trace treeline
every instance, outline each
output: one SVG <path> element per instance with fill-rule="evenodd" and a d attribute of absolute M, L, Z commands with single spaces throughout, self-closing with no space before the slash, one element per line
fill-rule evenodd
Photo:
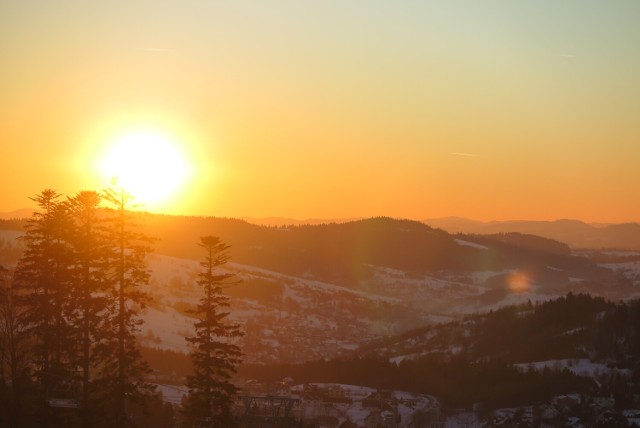
<path fill-rule="evenodd" d="M 615 305 L 599 297 L 594 297 L 584 294 L 570 294 L 552 301 L 536 304 L 527 303 L 522 305 L 505 307 L 476 318 L 468 324 L 469 336 L 465 347 L 472 356 L 479 358 L 500 358 L 506 361 L 517 363 L 552 359 L 588 357 L 590 337 L 597 329 L 598 317 L 607 312 L 615 309 Z"/>
<path fill-rule="evenodd" d="M 542 237 L 517 233 L 502 233 L 489 235 L 457 235 L 460 237 L 488 247 L 489 249 L 483 257 L 489 260 L 482 260 L 485 265 L 498 266 L 504 268 L 517 268 L 530 272 L 536 272 L 536 282 L 543 284 L 559 282 L 566 283 L 569 275 L 603 282 L 612 280 L 613 276 L 611 271 L 596 264 L 587 258 L 572 255 L 569 246 L 563 243 Z"/>
<path fill-rule="evenodd" d="M 522 269 L 535 273 L 537 283 L 567 284 L 569 276 L 596 279 L 600 281 L 612 281 L 614 276 L 608 269 L 601 268 L 586 258 L 572 256 L 566 244 L 536 236 L 513 233 L 489 235 L 452 235 L 419 222 L 380 217 L 337 224 L 305 225 L 286 227 L 271 227 L 259 226 L 235 219 L 161 215 L 137 212 L 136 217 L 147 234 L 161 238 L 156 247 L 159 253 L 177 257 L 198 258 L 199 250 L 192 244 L 203 234 L 215 235 L 234 246 L 234 261 L 292 275 L 311 275 L 316 279 L 347 286 L 359 285 L 371 279 L 374 271 L 370 266 L 384 266 L 417 274 L 427 274 L 443 270 L 463 272 L 490 270 Z M 456 237 L 486 246 L 486 251 L 456 243 Z"/>
<path fill-rule="evenodd" d="M 366 265 L 371 264 L 415 271 L 427 271 L 462 268 L 466 260 L 460 248 L 446 232 L 433 229 L 419 222 L 386 218 L 376 218 L 339 224 L 307 225 L 287 227 L 268 227 L 251 224 L 241 220 L 215 218 L 160 216 L 154 215 L 145 220 L 147 230 L 163 239 L 157 251 L 173 256 L 193 258 L 197 251 L 179 241 L 182 236 L 196 237 L 200 230 L 218 236 L 234 246 L 234 261 L 292 275 L 311 274 L 317 279 L 348 286 L 358 284 L 361 280 L 370 278 L 372 271 Z"/>
<path fill-rule="evenodd" d="M 463 340 L 464 346 L 473 358 L 499 358 L 513 363 L 554 359 L 591 357 L 617 367 L 640 371 L 640 300 L 615 303 L 585 294 L 570 294 L 554 300 L 534 305 L 530 303 L 503 308 L 469 320 L 467 327 L 469 332 Z"/>
<path fill-rule="evenodd" d="M 240 373 L 244 377 L 274 384 L 284 377 L 292 377 L 296 383 L 323 382 L 358 385 L 387 390 L 402 390 L 414 393 L 435 395 L 446 407 L 470 407 L 478 402 L 486 409 L 509 407 L 546 400 L 556 395 L 577 392 L 587 392 L 595 388 L 595 384 L 592 380 L 575 375 L 568 370 L 558 370 L 546 369 L 541 371 L 521 370 L 501 362 L 473 362 L 463 357 L 447 358 L 443 359 L 438 356 L 427 356 L 418 359 L 406 360 L 397 365 L 387 359 L 370 357 L 311 362 L 295 365 L 245 366 L 241 368 Z"/>
<path fill-rule="evenodd" d="M 571 254 L 571 250 L 568 244 L 556 240 L 534 235 L 515 232 L 505 232 L 507 233 L 502 233 L 478 235 L 478 234 L 471 235 L 474 239 L 487 240 L 491 240 L 510 244 L 519 247 L 526 248 L 552 254 L 564 255 L 567 256 Z"/>
<path fill-rule="evenodd" d="M 101 194 L 94 191 L 83 191 L 66 198 L 51 189 L 46 189 L 33 198 L 39 209 L 26 224 L 23 239 L 24 251 L 13 272 L 3 268 L 0 294 L 0 424 L 4 426 L 42 426 L 123 427 L 128 424 L 132 409 L 149 398 L 154 388 L 144 380 L 149 370 L 137 347 L 136 337 L 141 323 L 140 313 L 149 298 L 138 287 L 149 279 L 144 256 L 150 251 L 150 239 L 139 232 L 129 213 L 130 198 L 123 190 L 109 189 Z M 102 203 L 109 204 L 109 209 L 102 209 Z"/>
<path fill-rule="evenodd" d="M 566 245 L 559 242 L 529 235 L 515 234 L 492 235 L 488 237 L 477 235 L 452 235 L 419 222 L 381 217 L 336 224 L 308 225 L 285 227 L 271 227 L 259 226 L 235 219 L 166 216 L 145 214 L 143 219 L 148 233 L 162 238 L 158 245 L 158 252 L 177 257 L 195 258 L 198 250 L 187 243 L 192 242 L 203 232 L 217 236 L 234 246 L 234 261 L 292 275 L 310 275 L 316 279 L 346 286 L 354 286 L 370 280 L 375 272 L 370 266 L 383 266 L 418 274 L 428 274 L 442 270 L 464 272 L 514 269 L 518 268 L 537 273 L 535 279 L 542 284 L 551 281 L 566 284 L 569 276 L 611 281 L 614 275 L 608 269 L 600 268 L 586 258 L 571 256 Z M 486 246 L 485 251 L 456 243 L 456 237 Z M 559 270 L 551 271 L 546 266 L 552 266 Z"/>
<path fill-rule="evenodd" d="M 227 319 L 228 299 L 221 290 L 234 282 L 234 274 L 218 269 L 229 260 L 228 246 L 215 236 L 202 236 L 198 244 L 204 256 L 197 282 L 203 294 L 192 314 L 195 320 L 193 335 L 185 337 L 191 352 L 182 359 L 189 391 L 179 412 L 163 402 L 154 385 L 148 382 L 151 369 L 139 348 L 137 338 L 143 321 L 140 315 L 151 298 L 140 288 L 150 280 L 146 261 L 153 240 L 143 233 L 138 221 L 142 216 L 130 210 L 132 199 L 123 189 L 110 188 L 102 192 L 82 191 L 71 197 L 65 197 L 48 188 L 33 198 L 39 208 L 26 223 L 22 239 L 23 252 L 12 270 L 0 266 L 0 427 L 37 427 L 172 427 L 178 421 L 181 426 L 230 426 L 234 420 L 230 410 L 237 388 L 229 381 L 241 359 L 240 348 L 232 342 L 242 335 L 240 327 Z M 162 352 L 146 349 L 145 356 L 155 364 L 165 356 Z"/>
<path fill-rule="evenodd" d="M 615 303 L 585 294 L 568 293 L 567 295 L 550 301 L 507 306 L 487 313 L 466 316 L 463 320 L 429 326 L 363 345 L 358 351 L 359 356 L 376 355 L 388 357 L 426 352 L 447 354 L 452 349 L 459 349 L 472 360 L 498 360 L 510 363 L 522 363 L 552 359 L 585 358 L 590 357 L 608 362 L 621 368 L 640 369 L 640 300 Z"/>
<path fill-rule="evenodd" d="M 516 406 L 546 401 L 557 395 L 571 393 L 596 394 L 615 397 L 617 404 L 633 406 L 640 390 L 640 300 L 616 303 L 584 294 L 570 294 L 549 302 L 509 306 L 486 314 L 470 316 L 463 320 L 428 327 L 369 344 L 350 358 L 285 365 L 256 365 L 243 367 L 240 372 L 246 378 L 275 383 L 285 377 L 293 377 L 296 383 L 311 382 L 327 382 L 362 385 L 382 389 L 395 389 L 434 395 L 448 407 L 468 407 L 478 402 L 486 409 Z M 579 376 L 560 363 L 554 368 L 534 369 L 530 362 L 566 359 L 577 361 L 578 357 L 606 363 L 606 368 L 594 381 L 591 377 Z"/>

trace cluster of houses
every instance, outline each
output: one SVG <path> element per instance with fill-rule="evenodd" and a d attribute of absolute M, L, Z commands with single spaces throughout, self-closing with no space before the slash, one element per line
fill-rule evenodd
<path fill-rule="evenodd" d="M 430 396 L 398 391 L 380 390 L 360 386 L 325 383 L 317 383 L 293 385 L 293 380 L 288 378 L 275 385 L 266 386 L 255 381 L 247 381 L 240 398 L 236 404 L 235 411 L 242 421 L 242 427 L 265 427 L 298 426 L 325 428 L 458 428 L 467 428 L 519 426 L 528 427 L 540 426 L 551 427 L 560 425 L 578 428 L 593 426 L 640 426 L 640 410 L 616 411 L 614 398 L 608 397 L 592 397 L 575 394 L 557 396 L 548 402 L 516 408 L 500 409 L 486 413 L 468 409 L 448 409 L 445 414 L 436 398 Z"/>
<path fill-rule="evenodd" d="M 314 384 L 292 385 L 292 379 L 286 379 L 275 387 L 267 388 L 254 381 L 249 381 L 235 408 L 236 413 L 240 416 L 246 426 L 269 426 L 270 421 L 275 426 L 278 421 L 283 422 L 287 420 L 297 421 L 310 426 L 332 428 L 364 427 L 371 428 L 427 427 L 432 428 L 444 428 L 444 423 L 440 415 L 439 403 L 432 397 L 396 391 L 384 391 L 366 387 L 334 384 Z"/>

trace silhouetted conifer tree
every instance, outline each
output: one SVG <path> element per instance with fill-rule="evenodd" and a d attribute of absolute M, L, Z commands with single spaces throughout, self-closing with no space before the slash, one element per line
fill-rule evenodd
<path fill-rule="evenodd" d="M 106 295 L 110 285 L 108 271 L 113 252 L 113 248 L 105 236 L 104 213 L 99 210 L 102 198 L 96 191 L 83 191 L 68 200 L 69 209 L 74 222 L 74 229 L 70 238 L 73 250 L 72 285 L 73 289 L 70 317 L 74 327 L 74 334 L 79 347 L 77 354 L 76 365 L 81 367 L 82 375 L 81 382 L 82 386 L 81 403 L 82 426 L 86 428 L 94 425 L 91 420 L 93 404 L 91 398 L 91 372 L 101 364 L 100 354 L 96 352 L 95 344 L 100 343 L 105 335 L 105 317 L 108 300 Z"/>
<path fill-rule="evenodd" d="M 35 374 L 41 384 L 41 424 L 46 427 L 50 424 L 55 424 L 55 417 L 50 414 L 47 401 L 52 393 L 67 388 L 72 370 L 71 363 L 73 359 L 70 353 L 74 348 L 72 342 L 71 327 L 66 316 L 69 310 L 71 249 L 67 240 L 71 226 L 67 205 L 59 200 L 61 195 L 50 189 L 46 189 L 32 199 L 37 203 L 40 212 L 35 212 L 27 224 L 24 239 L 26 249 L 18 264 L 16 272 L 16 280 L 20 290 L 22 322 L 36 341 L 33 347 L 33 358 L 35 365 Z"/>
<path fill-rule="evenodd" d="M 227 250 L 229 246 L 221 242 L 219 238 L 211 236 L 200 237 L 199 246 L 205 250 L 206 255 L 197 282 L 204 292 L 195 312 L 199 320 L 194 325 L 196 335 L 186 338 L 192 349 L 190 354 L 194 369 L 194 374 L 188 377 L 189 393 L 185 402 L 184 413 L 196 426 L 217 427 L 228 427 L 233 425 L 231 407 L 236 389 L 230 380 L 241 360 L 241 350 L 232 341 L 242 335 L 238 325 L 230 322 L 227 317 L 228 298 L 222 292 L 222 287 L 229 284 L 234 274 L 219 270 L 229 259 Z"/>
<path fill-rule="evenodd" d="M 140 331 L 141 320 L 140 313 L 149 297 L 138 286 L 148 283 L 149 275 L 145 259 L 150 250 L 150 239 L 138 231 L 130 210 L 132 197 L 123 190 L 111 188 L 105 192 L 104 198 L 113 205 L 115 209 L 109 221 L 108 233 L 114 249 L 114 257 L 111 262 L 114 276 L 111 302 L 109 308 L 107 344 L 104 348 L 106 359 L 103 368 L 103 380 L 106 393 L 106 399 L 114 409 L 115 420 L 110 426 L 123 427 L 127 426 L 127 402 L 142 402 L 144 394 L 153 391 L 153 386 L 145 382 L 144 377 L 151 372 L 148 364 L 142 360 L 136 341 L 136 333 Z"/>

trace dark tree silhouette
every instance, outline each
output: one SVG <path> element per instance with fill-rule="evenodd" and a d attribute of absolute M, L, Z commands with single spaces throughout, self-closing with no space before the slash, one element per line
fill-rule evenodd
<path fill-rule="evenodd" d="M 109 220 L 108 234 L 114 249 L 114 257 L 112 261 L 114 285 L 108 319 L 109 330 L 104 351 L 106 356 L 102 372 L 107 404 L 113 406 L 115 420 L 110 426 L 124 428 L 127 424 L 127 402 L 143 402 L 145 394 L 152 392 L 154 387 L 143 379 L 151 372 L 148 364 L 142 359 L 137 344 L 135 335 L 140 331 L 140 326 L 143 322 L 139 313 L 145 306 L 149 298 L 138 286 L 148 283 L 149 275 L 146 264 L 146 257 L 151 250 L 150 245 L 151 240 L 143 234 L 139 233 L 130 212 L 132 197 L 122 189 L 109 188 L 105 191 L 104 198 L 114 206 L 113 216 Z"/>
<path fill-rule="evenodd" d="M 50 413 L 47 401 L 51 394 L 61 389 L 66 389 L 72 370 L 70 351 L 73 352 L 71 328 L 67 318 L 70 290 L 70 273 L 71 249 L 66 239 L 71 226 L 67 205 L 59 200 L 61 195 L 50 189 L 46 189 L 32 199 L 37 204 L 41 212 L 35 212 L 27 224 L 24 239 L 26 249 L 17 266 L 16 279 L 20 292 L 23 319 L 21 321 L 36 341 L 32 349 L 35 366 L 35 374 L 41 384 L 41 424 L 45 427 L 55 422 L 55 417 Z"/>
<path fill-rule="evenodd" d="M 202 269 L 198 278 L 198 285 L 202 288 L 203 294 L 195 312 L 199 320 L 194 325 L 196 335 L 185 338 L 192 348 L 190 354 L 193 364 L 194 374 L 188 377 L 189 393 L 185 402 L 184 413 L 196 426 L 219 427 L 228 427 L 233 425 L 231 407 L 236 388 L 230 380 L 241 360 L 241 351 L 233 341 L 243 335 L 238 325 L 230 322 L 226 310 L 229 305 L 228 298 L 222 292 L 222 287 L 230 284 L 234 274 L 219 270 L 229 259 L 228 250 L 229 246 L 216 237 L 206 236 L 200 238 L 199 246 L 204 249 L 206 255 L 201 265 Z"/>
<path fill-rule="evenodd" d="M 17 427 L 23 425 L 21 418 L 23 397 L 29 384 L 28 359 L 30 347 L 29 338 L 26 330 L 21 321 L 21 310 L 17 301 L 12 272 L 0 265 L 0 426 Z"/>
<path fill-rule="evenodd" d="M 106 292 L 109 286 L 108 265 L 113 249 L 109 246 L 105 235 L 104 216 L 100 211 L 101 197 L 96 191 L 83 191 L 68 200 L 69 209 L 74 222 L 74 228 L 70 238 L 72 244 L 74 264 L 72 270 L 73 278 L 72 309 L 69 316 L 74 326 L 74 332 L 80 347 L 76 364 L 82 368 L 82 389 L 81 402 L 82 426 L 87 428 L 93 425 L 91 420 L 93 404 L 91 398 L 91 373 L 100 363 L 100 355 L 95 352 L 95 344 L 100 342 L 104 333 L 104 319 L 107 303 Z"/>

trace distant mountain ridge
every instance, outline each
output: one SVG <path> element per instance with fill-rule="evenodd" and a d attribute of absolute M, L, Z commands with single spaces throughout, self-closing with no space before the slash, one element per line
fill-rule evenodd
<path fill-rule="evenodd" d="M 341 355 L 362 341 L 460 317 L 465 314 L 494 310 L 508 304 L 545 301 L 571 292 L 590 293 L 615 301 L 637 296 L 640 283 L 640 253 L 610 251 L 603 257 L 596 258 L 590 251 L 575 252 L 559 241 L 521 233 L 502 233 L 490 235 L 451 234 L 416 221 L 380 217 L 342 223 L 280 227 L 259 226 L 239 219 L 161 215 L 138 212 L 134 217 L 143 232 L 156 239 L 153 245 L 155 252 L 149 267 L 153 274 L 147 289 L 157 300 L 146 316 L 148 328 L 163 336 L 165 348 L 182 349 L 183 344 L 178 331 L 189 323 L 185 315 L 197 300 L 194 296 L 198 262 L 202 255 L 197 243 L 201 236 L 214 235 L 231 245 L 229 268 L 239 274 L 243 284 L 228 291 L 234 299 L 234 316 L 247 322 L 246 346 L 258 360 L 267 358 L 271 361 L 297 361 Z M 0 264 L 10 267 L 19 255 L 20 243 L 15 240 L 25 221 L 0 220 Z M 278 329 L 263 328 L 270 325 L 279 325 Z M 179 326 L 173 315 L 184 321 Z"/>
<path fill-rule="evenodd" d="M 565 243 L 574 249 L 605 249 L 640 250 L 640 223 L 635 222 L 615 224 L 589 223 L 572 219 L 562 219 L 551 221 L 537 221 L 517 220 L 495 221 L 484 222 L 460 217 L 443 217 L 439 218 L 421 220 L 420 222 L 437 229 L 441 229 L 451 234 L 460 233 L 478 235 L 490 235 L 513 232 L 544 237 Z M 255 226 L 277 227 L 306 226 L 314 226 L 350 223 L 368 219 L 358 217 L 350 218 L 318 218 L 298 219 L 283 217 L 266 217 L 260 218 L 244 217 L 239 220 Z M 0 212 L 1 228 L 8 229 L 15 227 L 13 223 L 6 223 L 10 220 L 23 220 L 31 216 L 33 210 L 27 208 L 8 212 Z M 161 217 L 212 219 L 217 217 L 175 216 L 167 216 L 160 214 L 152 214 Z"/>
<path fill-rule="evenodd" d="M 429 226 L 442 229 L 450 233 L 489 234 L 516 232 L 534 235 L 555 240 L 566 243 L 574 249 L 582 249 L 586 248 L 595 249 L 613 248 L 627 250 L 640 250 L 640 223 L 604 224 L 589 224 L 579 220 L 563 219 L 552 221 L 498 221 L 484 222 L 457 217 L 444 217 L 446 218 L 428 219 L 421 221 Z"/>
<path fill-rule="evenodd" d="M 356 288 L 369 283 L 379 269 L 391 269 L 418 276 L 433 275 L 447 271 L 462 274 L 481 271 L 503 272 L 509 270 L 521 270 L 533 275 L 532 280 L 556 284 L 568 281 L 568 277 L 596 279 L 608 276 L 607 271 L 585 258 L 572 256 L 568 248 L 561 243 L 545 238 L 521 234 L 485 236 L 467 235 L 452 235 L 441 229 L 435 229 L 421 222 L 380 217 L 341 223 L 284 227 L 271 227 L 255 225 L 239 219 L 175 216 L 144 213 L 137 213 L 138 222 L 149 236 L 157 238 L 154 247 L 159 254 L 198 260 L 201 251 L 196 244 L 200 236 L 209 235 L 217 236 L 232 246 L 231 253 L 233 261 L 291 275 L 323 281 Z"/>
<path fill-rule="evenodd" d="M 452 315 L 471 312 L 528 300 L 542 300 L 570 292 L 590 292 L 612 299 L 624 299 L 633 291 L 632 283 L 590 259 L 573 255 L 563 243 L 528 235 L 488 237 L 451 234 L 416 221 L 380 217 L 339 224 L 274 227 L 257 226 L 242 220 L 232 219 L 164 216 L 141 214 L 140 220 L 148 234 L 159 238 L 154 247 L 159 254 L 197 260 L 200 255 L 196 243 L 199 236 L 213 234 L 231 245 L 230 254 L 234 262 L 306 280 L 318 281 L 354 290 L 397 299 L 407 304 L 404 314 L 414 313 L 429 317 L 434 314 Z"/>
<path fill-rule="evenodd" d="M 344 218 L 316 218 L 298 219 L 283 217 L 263 217 L 259 218 L 251 217 L 242 217 L 241 219 L 256 225 L 278 227 L 287 226 L 310 225 L 315 225 L 337 223 L 344 223 L 363 219 L 362 217 Z"/>
<path fill-rule="evenodd" d="M 30 217 L 34 211 L 34 209 L 25 208 L 16 210 L 4 212 L 0 212 L 0 219 L 5 220 L 18 219 L 22 219 Z"/>

